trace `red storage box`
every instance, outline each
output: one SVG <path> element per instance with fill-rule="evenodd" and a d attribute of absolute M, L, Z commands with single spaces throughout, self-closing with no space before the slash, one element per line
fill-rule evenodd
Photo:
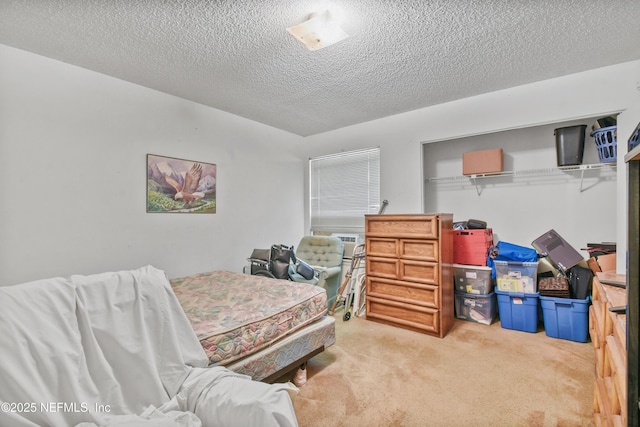
<path fill-rule="evenodd" d="M 493 245 L 493 236 L 491 227 L 486 229 L 476 229 L 454 230 L 454 249 L 453 253 L 454 263 L 461 264 L 484 266 L 486 265 L 489 248 Z"/>

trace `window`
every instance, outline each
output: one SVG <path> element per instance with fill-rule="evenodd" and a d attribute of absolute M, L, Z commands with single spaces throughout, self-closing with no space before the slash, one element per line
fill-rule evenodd
<path fill-rule="evenodd" d="M 380 206 L 380 148 L 375 148 L 347 152 L 310 159 L 309 166 L 311 231 L 350 232 L 364 232 L 364 214 L 378 213 Z"/>

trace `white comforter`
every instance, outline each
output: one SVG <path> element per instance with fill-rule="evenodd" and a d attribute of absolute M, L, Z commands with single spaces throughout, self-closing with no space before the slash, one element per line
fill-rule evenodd
<path fill-rule="evenodd" d="M 291 400 L 298 390 L 291 384 L 263 384 L 221 367 L 207 368 L 207 359 L 163 272 L 150 266 L 137 270 L 42 280 L 14 286 L 0 287 L 0 426 L 159 426 L 298 426 Z"/>

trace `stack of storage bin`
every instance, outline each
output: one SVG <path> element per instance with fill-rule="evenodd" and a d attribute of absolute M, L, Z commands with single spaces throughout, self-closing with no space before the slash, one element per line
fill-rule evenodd
<path fill-rule="evenodd" d="M 538 332 L 539 295 L 537 288 L 537 262 L 495 261 L 497 296 L 502 328 L 531 332 Z"/>
<path fill-rule="evenodd" d="M 476 229 L 454 230 L 454 263 L 455 312 L 457 318 L 484 324 L 490 325 L 496 317 L 497 305 L 496 295 L 493 291 L 493 283 L 491 275 L 492 269 L 486 266 L 488 251 L 493 243 L 492 229 Z"/>
<path fill-rule="evenodd" d="M 470 265 L 454 264 L 455 296 L 455 309 L 456 317 L 465 320 L 472 321 L 488 325 L 492 323 L 495 318 L 497 309 L 496 300 L 496 296 L 493 290 L 493 284 L 491 276 L 491 268 L 484 266 L 474 266 Z"/>
<path fill-rule="evenodd" d="M 588 316 L 591 290 L 591 283 L 594 273 L 599 269 L 597 259 L 595 263 L 584 262 L 583 256 L 561 236 L 555 230 L 551 229 L 533 241 L 532 245 L 552 268 L 551 274 L 540 281 L 539 288 L 540 300 L 545 331 L 547 336 L 581 342 L 586 342 L 588 336 L 589 320 Z M 615 255 L 610 255 L 602 261 L 614 262 L 610 268 L 615 269 Z"/>

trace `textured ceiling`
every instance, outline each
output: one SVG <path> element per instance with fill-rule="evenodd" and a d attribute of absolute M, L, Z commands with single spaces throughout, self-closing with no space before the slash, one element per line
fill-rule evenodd
<path fill-rule="evenodd" d="M 461 98 L 600 67 L 640 59 L 640 0 L 354 0 L 332 1 L 278 0 L 4 0 L 0 1 L 0 43 L 19 48 L 181 97 L 304 136 L 326 131 Z M 314 52 L 308 50 L 285 30 L 305 20 L 310 13 L 328 8 L 339 17 L 349 38 L 337 44 Z"/>

